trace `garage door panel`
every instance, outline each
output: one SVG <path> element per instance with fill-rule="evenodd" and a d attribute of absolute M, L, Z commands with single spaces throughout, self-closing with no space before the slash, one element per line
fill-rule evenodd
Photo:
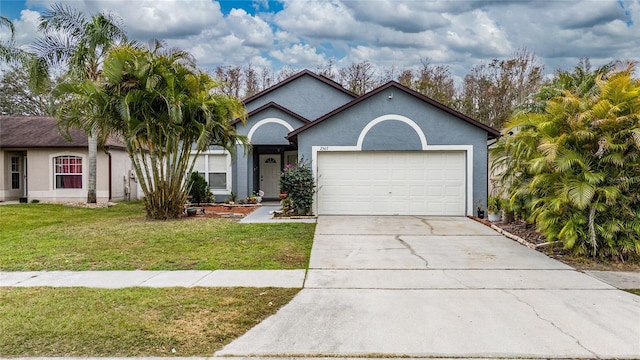
<path fill-rule="evenodd" d="M 366 214 L 445 215 L 465 215 L 466 172 L 465 151 L 411 152 L 387 152 L 321 152 L 318 156 L 318 214 Z"/>

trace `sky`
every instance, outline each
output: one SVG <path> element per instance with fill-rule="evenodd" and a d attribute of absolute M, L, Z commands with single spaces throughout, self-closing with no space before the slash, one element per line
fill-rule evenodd
<path fill-rule="evenodd" d="M 250 63 L 257 68 L 267 67 L 276 70 L 284 66 L 296 69 L 315 69 L 333 59 L 338 67 L 366 60 L 381 68 L 416 69 L 426 58 L 434 65 L 447 65 L 458 81 L 476 65 L 487 64 L 493 59 L 506 59 L 516 51 L 525 48 L 534 53 L 549 75 L 559 68 L 571 70 L 582 57 L 588 57 L 594 67 L 616 60 L 640 60 L 640 0 L 248 0 L 242 1 L 208 0 L 67 0 L 62 2 L 91 14 L 106 10 L 121 18 L 130 37 L 137 40 L 162 39 L 170 46 L 182 48 L 194 55 L 201 67 L 210 69 L 222 65 L 245 65 Z M 15 22 L 17 45 L 26 46 L 37 37 L 37 26 L 40 13 L 57 0 L 0 0 L 0 14 Z M 0 39 L 7 39 L 7 30 L 4 26 L 0 31 Z"/>

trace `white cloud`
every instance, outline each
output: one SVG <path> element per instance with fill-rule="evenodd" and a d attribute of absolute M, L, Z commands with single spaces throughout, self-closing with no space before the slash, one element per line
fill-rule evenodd
<path fill-rule="evenodd" d="M 282 65 L 312 69 L 335 56 L 339 66 L 366 60 L 378 66 L 395 66 L 399 69 L 419 67 L 421 59 L 430 58 L 433 63 L 447 65 L 459 80 L 475 65 L 510 56 L 515 49 L 526 47 L 536 54 L 550 73 L 557 67 L 572 68 L 580 57 L 587 56 L 595 66 L 617 59 L 626 58 L 639 60 L 640 36 L 640 0 L 578 0 L 574 1 L 496 0 L 281 0 L 282 10 L 276 13 L 272 2 L 257 0 L 245 3 L 245 9 L 234 9 L 224 16 L 216 0 L 66 0 L 63 2 L 89 14 L 105 10 L 114 12 L 121 17 L 130 36 L 139 40 L 151 38 L 167 39 L 168 44 L 192 52 L 201 66 L 244 65 L 250 62 L 257 67 L 274 66 L 274 72 Z M 36 35 L 38 12 L 25 10 L 16 21 L 17 39 L 21 44 L 29 43 Z M 28 0 L 28 6 L 47 6 L 61 0 Z"/>
<path fill-rule="evenodd" d="M 339 0 L 321 1 L 283 0 L 284 4 L 284 10 L 275 15 L 275 23 L 284 30 L 295 33 L 299 36 L 314 38 L 321 38 L 329 40 L 334 39 L 344 39 L 353 38 L 357 33 L 363 30 L 347 8 Z"/>
<path fill-rule="evenodd" d="M 14 40 L 16 46 L 24 48 L 27 45 L 32 43 L 38 37 L 38 28 L 40 16 L 38 12 L 26 9 L 21 11 L 19 19 L 10 19 L 13 23 L 15 29 Z M 0 30 L 0 39 L 6 41 L 10 39 L 10 32 L 8 28 L 2 27 Z"/>
<path fill-rule="evenodd" d="M 486 12 L 479 10 L 474 10 L 472 12 L 449 16 L 452 26 L 446 31 L 446 36 L 441 39 L 447 48 L 455 52 L 470 54 L 475 57 L 481 58 L 506 56 L 512 51 L 512 47 L 503 30 L 499 27 L 495 21 L 488 16 Z"/>
<path fill-rule="evenodd" d="M 433 10 L 430 2 L 386 0 L 380 0 L 375 2 L 365 1 L 344 1 L 344 5 L 352 9 L 355 17 L 358 21 L 368 22 L 406 33 L 417 33 L 432 29 L 436 29 L 450 24 L 448 19 L 442 15 L 442 12 Z"/>
<path fill-rule="evenodd" d="M 154 37 L 162 39 L 177 38 L 200 34 L 204 29 L 213 28 L 222 23 L 223 16 L 218 3 L 207 0 L 189 0 L 188 2 L 176 0 L 137 0 L 133 1 L 127 0 L 95 0 L 90 2 L 94 13 L 103 10 L 110 10 L 121 17 L 127 25 L 127 29 L 132 37 L 144 40 Z"/>
<path fill-rule="evenodd" d="M 326 59 L 322 54 L 318 54 L 316 49 L 306 44 L 295 44 L 290 47 L 279 50 L 270 51 L 269 55 L 281 62 L 290 65 L 295 65 L 295 67 L 306 67 L 313 68 L 316 66 L 324 63 Z"/>
<path fill-rule="evenodd" d="M 244 39 L 244 45 L 262 48 L 268 48 L 273 44 L 274 38 L 273 33 L 269 25 L 265 21 L 258 17 L 251 16 L 244 9 L 232 9 L 226 21 L 229 29 L 237 36 Z"/>

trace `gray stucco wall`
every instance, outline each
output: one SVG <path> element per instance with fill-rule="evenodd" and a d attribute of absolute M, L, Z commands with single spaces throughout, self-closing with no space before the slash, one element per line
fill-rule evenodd
<path fill-rule="evenodd" d="M 396 89 L 389 89 L 363 101 L 303 132 L 298 135 L 299 156 L 312 160 L 312 146 L 355 146 L 362 131 L 369 122 L 381 116 L 393 114 L 403 116 L 412 120 L 420 127 L 426 137 L 427 145 L 473 145 L 473 199 L 474 209 L 479 199 L 486 206 L 487 188 L 487 133 L 483 130 L 406 93 Z M 373 127 L 367 134 L 363 143 L 362 150 L 422 150 L 420 140 L 413 128 L 403 122 L 395 121 L 385 121 Z M 388 98 L 393 91 L 393 99 Z"/>
<path fill-rule="evenodd" d="M 254 176 L 253 154 L 251 148 L 246 154 L 242 147 L 237 146 L 232 167 L 233 175 L 232 186 L 233 190 L 239 198 L 247 197 L 253 190 Z M 261 125 L 255 129 L 250 140 L 252 145 L 256 146 L 265 145 L 280 145 L 284 146 L 289 145 L 289 141 L 284 137 L 291 131 L 282 124 L 272 122 L 268 122 Z M 250 117 L 247 121 L 246 125 L 238 124 L 237 129 L 238 133 L 242 135 L 248 136 L 252 129 L 261 121 L 267 119 L 278 119 L 288 123 L 293 130 L 306 124 L 305 123 L 286 113 L 276 108 L 269 108 Z"/>
<path fill-rule="evenodd" d="M 314 120 L 332 110 L 345 104 L 354 99 L 351 96 L 331 86 L 308 75 L 305 75 L 293 81 L 246 104 L 247 110 L 250 112 L 270 102 L 274 102 L 309 120 Z"/>

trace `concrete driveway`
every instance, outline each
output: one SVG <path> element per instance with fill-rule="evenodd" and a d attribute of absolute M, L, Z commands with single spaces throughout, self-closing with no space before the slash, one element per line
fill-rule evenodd
<path fill-rule="evenodd" d="M 419 217 L 328 217 L 319 217 L 305 287 L 292 301 L 278 312 L 218 352 L 215 356 L 318 357 L 323 356 L 474 357 L 526 358 L 640 358 L 640 297 L 621 291 L 508 239 L 480 224 L 465 218 Z"/>

